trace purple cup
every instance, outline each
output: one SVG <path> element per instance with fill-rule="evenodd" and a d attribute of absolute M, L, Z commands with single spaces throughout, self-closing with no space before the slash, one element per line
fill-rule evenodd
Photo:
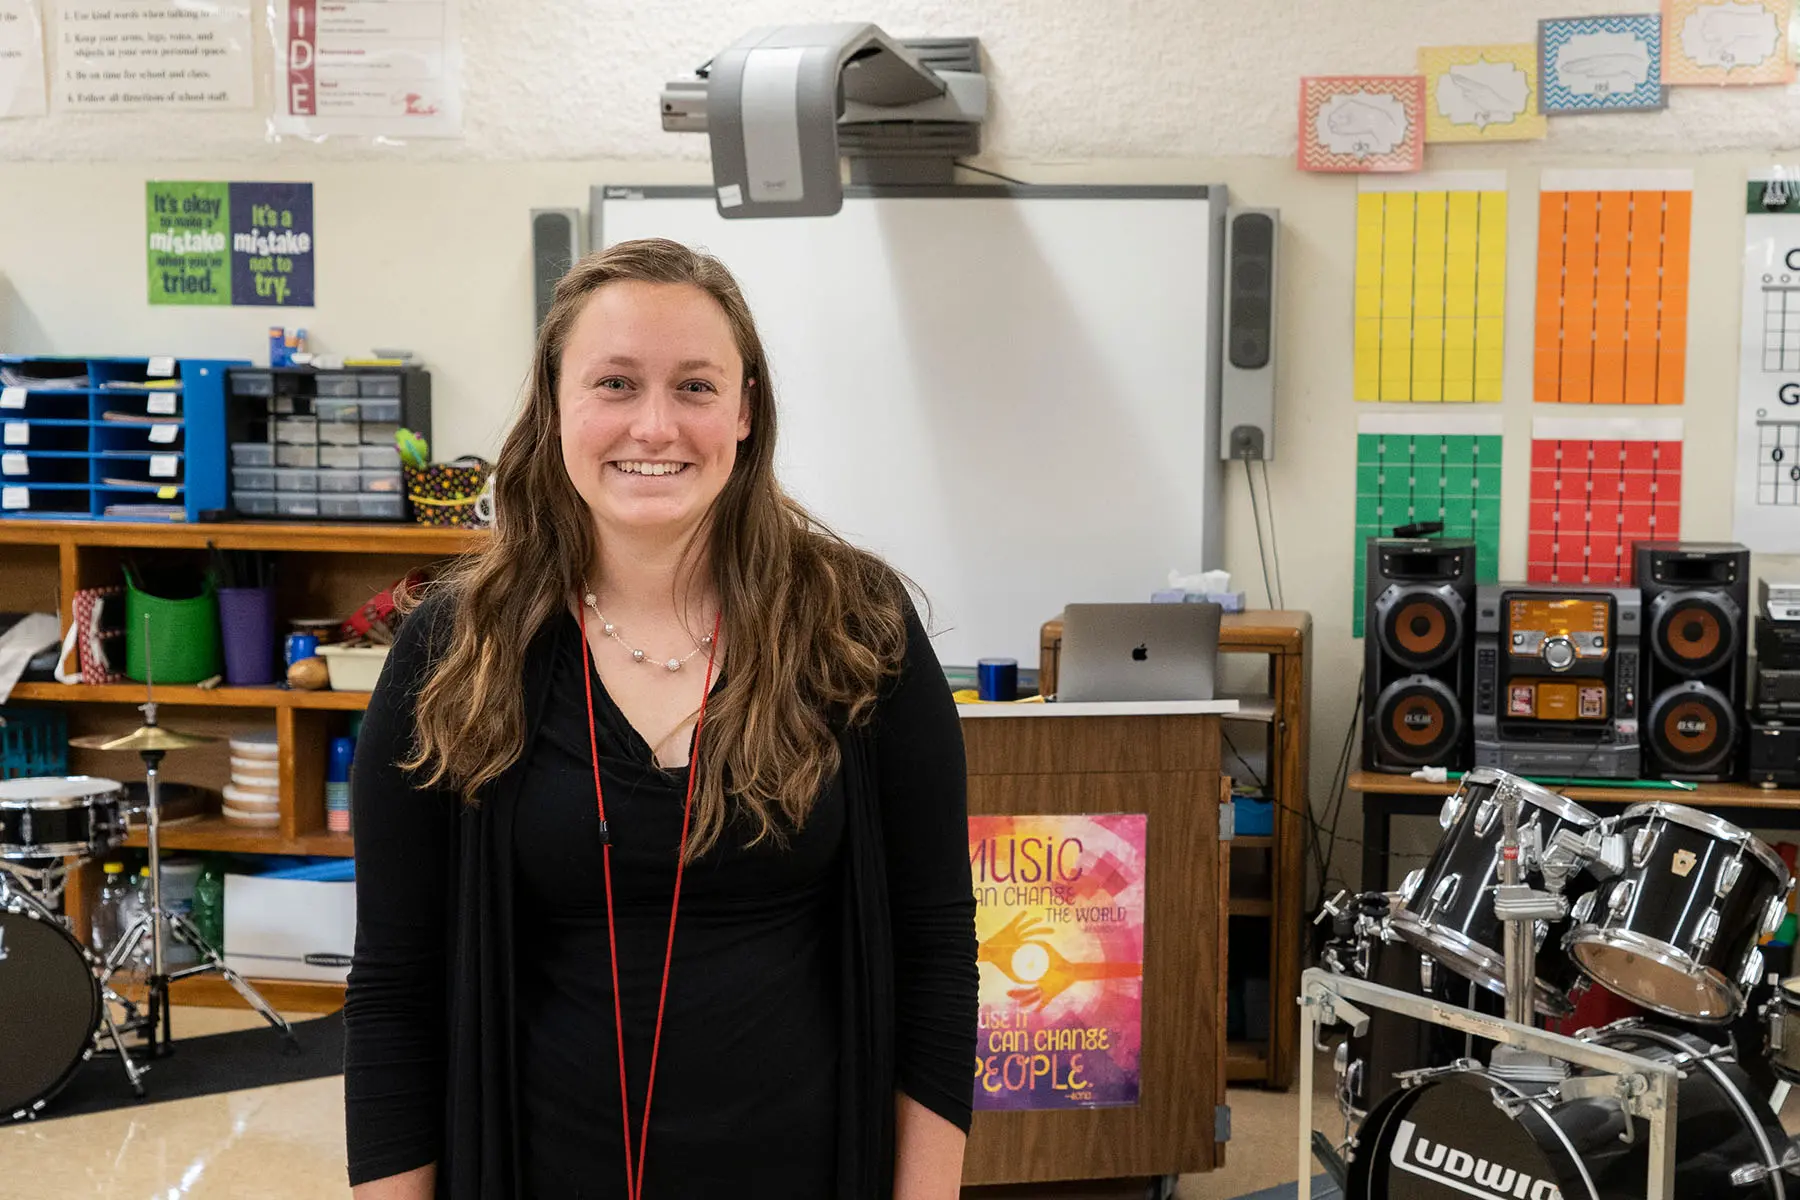
<path fill-rule="evenodd" d="M 217 589 L 226 683 L 235 686 L 269 685 L 275 682 L 274 625 L 275 593 L 273 588 L 221 588 Z"/>

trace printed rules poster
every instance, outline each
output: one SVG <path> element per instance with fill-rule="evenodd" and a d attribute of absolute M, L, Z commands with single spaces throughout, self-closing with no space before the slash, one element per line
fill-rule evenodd
<path fill-rule="evenodd" d="M 148 300 L 152 305 L 216 305 L 310 307 L 314 305 L 314 252 L 312 187 L 311 183 L 151 181 L 146 184 Z"/>
<path fill-rule="evenodd" d="M 976 896 L 980 993 L 974 1107 L 978 1110 L 1060 1109 L 1134 1105 L 1139 1099 L 1143 979 L 1146 815 L 977 816 L 969 818 L 972 879 Z"/>

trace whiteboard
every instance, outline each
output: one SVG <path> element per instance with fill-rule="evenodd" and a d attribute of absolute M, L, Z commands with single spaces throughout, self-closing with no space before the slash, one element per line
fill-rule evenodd
<path fill-rule="evenodd" d="M 948 665 L 1001 655 L 1035 667 L 1041 623 L 1072 602 L 1146 601 L 1175 567 L 1187 572 L 1220 565 L 1218 436 L 1219 302 L 1225 202 L 1223 187 L 966 187 L 907 190 L 851 188 L 835 217 L 725 221 L 705 188 L 605 186 L 592 192 L 592 246 L 657 235 L 713 252 L 737 275 L 766 343 L 778 409 L 777 474 L 783 486 L 825 523 L 910 576 L 929 598 L 938 655 Z"/>

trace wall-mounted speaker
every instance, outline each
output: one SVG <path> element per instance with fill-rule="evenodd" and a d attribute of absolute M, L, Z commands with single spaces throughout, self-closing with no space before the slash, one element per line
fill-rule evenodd
<path fill-rule="evenodd" d="M 536 318 L 534 328 L 541 327 L 549 311 L 557 284 L 584 252 L 584 223 L 579 210 L 572 208 L 531 209 L 534 301 Z"/>
<path fill-rule="evenodd" d="M 1464 539 L 1369 539 L 1367 554 L 1363 756 L 1367 770 L 1403 773 L 1428 765 L 1460 770 L 1467 765 L 1472 727 L 1469 720 L 1475 565 L 1475 542 Z"/>
<path fill-rule="evenodd" d="M 1642 735 L 1646 776 L 1690 780 L 1735 779 L 1743 769 L 1742 715 L 1746 708 L 1750 552 L 1734 543 L 1638 542 L 1634 553 L 1635 583 L 1642 593 L 1645 650 L 1642 661 Z"/>
<path fill-rule="evenodd" d="M 1279 209 L 1247 209 L 1231 211 L 1227 221 L 1225 311 L 1225 354 L 1221 391 L 1221 455 L 1223 459 L 1272 459 L 1275 394 L 1275 311 L 1279 232 Z"/>

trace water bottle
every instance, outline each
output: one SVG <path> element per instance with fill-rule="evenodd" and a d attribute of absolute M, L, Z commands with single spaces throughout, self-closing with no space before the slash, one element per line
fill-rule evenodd
<path fill-rule="evenodd" d="M 117 941 L 122 931 L 120 920 L 120 905 L 129 885 L 124 873 L 123 862 L 106 862 L 103 867 L 104 880 L 91 916 L 91 946 L 97 954 L 104 956 Z"/>
<path fill-rule="evenodd" d="M 121 934 L 129 932 L 133 925 L 145 916 L 151 906 L 149 869 L 146 865 L 131 881 L 119 904 L 119 922 Z M 130 959 L 120 965 L 122 970 L 132 976 L 148 976 L 152 957 L 150 929 L 146 929 L 136 946 Z"/>
<path fill-rule="evenodd" d="M 205 941 L 216 950 L 223 947 L 223 897 L 224 889 L 223 872 L 215 859 L 208 858 L 195 885 L 192 918 L 195 927 Z"/>

